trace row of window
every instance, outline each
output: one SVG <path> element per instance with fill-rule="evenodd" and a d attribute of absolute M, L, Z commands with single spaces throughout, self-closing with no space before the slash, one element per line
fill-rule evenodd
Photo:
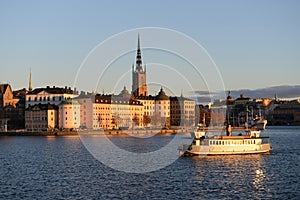
<path fill-rule="evenodd" d="M 209 145 L 240 145 L 255 144 L 256 142 L 256 140 L 233 140 L 235 141 L 229 140 L 211 140 L 210 142 L 209 140 Z"/>
<path fill-rule="evenodd" d="M 28 97 L 27 101 L 39 101 L 37 100 L 42 101 L 50 101 L 51 97 L 47 96 L 49 97 L 41 97 L 37 98 L 39 97 L 33 97 L 35 98 Z M 70 97 L 60 97 L 62 96 L 57 97 L 53 96 L 55 97 L 52 97 L 52 101 L 60 101 L 70 99 Z"/>
<path fill-rule="evenodd" d="M 47 121 L 47 117 L 33 116 L 35 117 L 27 117 L 25 118 L 27 122 L 28 121 Z M 53 118 L 49 119 L 52 121 L 53 121 Z"/>

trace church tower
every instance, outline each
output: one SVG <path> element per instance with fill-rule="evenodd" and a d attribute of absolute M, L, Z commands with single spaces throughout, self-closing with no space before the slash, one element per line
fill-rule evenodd
<path fill-rule="evenodd" d="M 136 66 L 132 65 L 132 93 L 135 97 L 140 96 L 148 96 L 148 94 L 146 82 L 146 67 L 145 65 L 143 69 L 142 62 L 141 52 L 140 45 L 140 36 L 138 35 L 137 53 L 136 60 Z"/>

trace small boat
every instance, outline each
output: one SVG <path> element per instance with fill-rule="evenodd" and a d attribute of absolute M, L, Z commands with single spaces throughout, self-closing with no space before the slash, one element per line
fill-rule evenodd
<path fill-rule="evenodd" d="M 268 121 L 264 119 L 260 116 L 255 118 L 254 118 L 251 125 L 252 125 L 252 127 L 257 129 L 258 130 L 265 130 L 266 128 L 267 122 Z"/>
<path fill-rule="evenodd" d="M 260 137 L 261 130 L 250 130 L 246 129 L 243 134 L 241 133 L 237 135 L 233 135 L 227 131 L 227 135 L 219 135 L 209 136 L 206 131 L 197 130 L 191 133 L 191 135 L 193 138 L 192 144 L 187 145 L 185 144 L 179 146 L 179 151 L 181 156 L 208 155 L 222 155 L 245 154 L 255 154 L 268 153 L 271 149 L 270 141 L 269 137 Z"/>
<path fill-rule="evenodd" d="M 253 115 L 253 111 L 252 113 L 252 117 L 250 123 L 252 128 L 259 130 L 264 130 L 266 129 L 267 121 L 267 120 L 262 117 L 261 111 L 259 108 L 259 113 L 258 117 L 257 114 L 254 118 Z M 249 115 L 245 116 L 248 117 L 248 116 Z"/>

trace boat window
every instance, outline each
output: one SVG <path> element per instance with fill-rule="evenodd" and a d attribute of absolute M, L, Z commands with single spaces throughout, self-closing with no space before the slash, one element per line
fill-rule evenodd
<path fill-rule="evenodd" d="M 255 145 L 255 140 L 253 141 L 254 143 Z"/>

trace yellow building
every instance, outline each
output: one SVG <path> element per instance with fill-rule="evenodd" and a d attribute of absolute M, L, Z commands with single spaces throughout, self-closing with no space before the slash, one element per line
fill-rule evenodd
<path fill-rule="evenodd" d="M 29 106 L 25 111 L 25 127 L 27 131 L 47 131 L 52 130 L 58 127 L 58 107 L 54 105 L 46 104 L 35 104 L 37 105 Z"/>
<path fill-rule="evenodd" d="M 142 126 L 143 122 L 143 104 L 137 100 L 133 100 L 128 92 L 125 87 L 119 95 L 105 95 L 97 94 L 95 97 L 95 102 L 93 106 L 93 129 L 102 128 L 106 130 L 117 129 L 127 129 L 133 126 L 137 127 Z"/>

